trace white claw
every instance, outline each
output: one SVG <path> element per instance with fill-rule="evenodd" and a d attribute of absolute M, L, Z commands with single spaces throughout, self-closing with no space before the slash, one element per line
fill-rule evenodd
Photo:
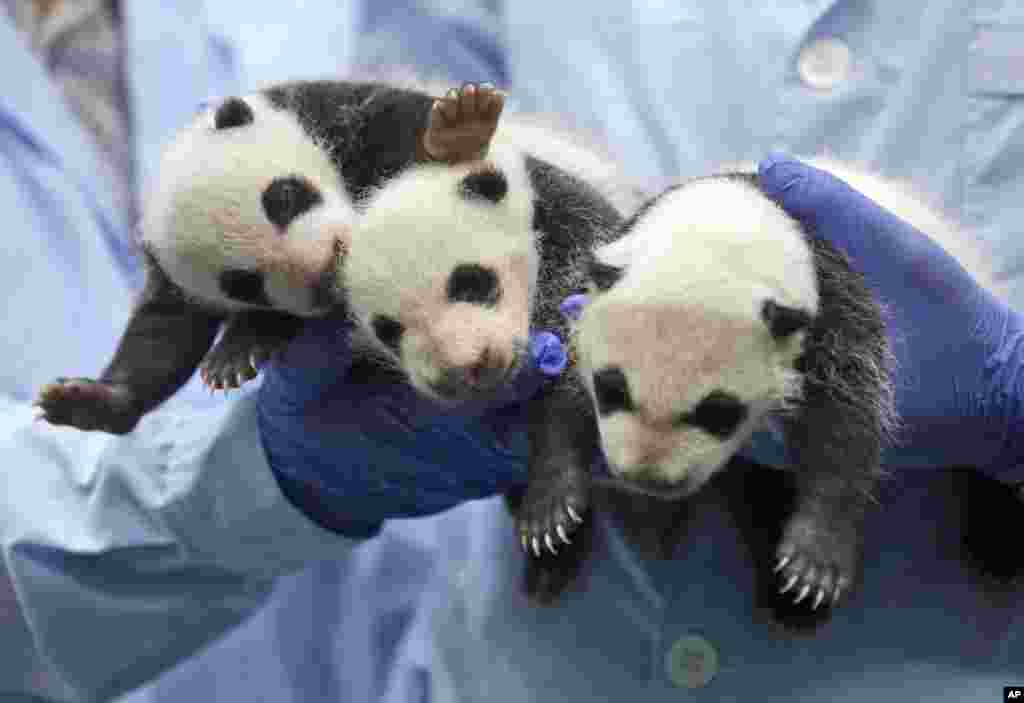
<path fill-rule="evenodd" d="M 535 556 L 539 558 L 541 554 L 540 551 L 540 546 L 539 539 L 535 536 L 532 541 L 532 545 Z"/>
<path fill-rule="evenodd" d="M 250 365 L 254 371 L 258 371 L 259 366 L 258 365 L 255 354 L 251 353 L 249 357 L 249 361 Z"/>
<path fill-rule="evenodd" d="M 811 588 L 809 584 L 805 584 L 795 599 L 793 604 L 798 604 L 806 597 L 809 592 Z"/>
<path fill-rule="evenodd" d="M 783 587 L 780 591 L 780 593 L 785 593 L 791 589 L 795 584 L 798 579 L 798 575 L 794 574 Z"/>
<path fill-rule="evenodd" d="M 785 555 L 781 557 L 774 568 L 774 572 L 777 573 L 783 569 L 790 561 L 792 558 L 792 554 L 789 555 Z"/>
<path fill-rule="evenodd" d="M 567 505 L 566 509 L 570 517 L 577 523 L 581 523 L 584 521 L 579 517 L 571 506 Z"/>
<path fill-rule="evenodd" d="M 567 535 L 563 526 L 559 524 L 556 528 L 556 530 L 559 536 L 565 544 L 570 544 L 571 542 Z"/>
<path fill-rule="evenodd" d="M 550 534 L 545 534 L 545 543 L 549 550 L 553 555 L 558 553 L 555 548 L 553 541 Z"/>
<path fill-rule="evenodd" d="M 838 582 L 833 592 L 832 599 L 832 603 L 834 604 L 838 601 L 841 596 L 841 593 L 843 589 L 843 584 Z"/>
<path fill-rule="evenodd" d="M 821 603 L 824 598 L 824 589 L 819 588 L 812 605 L 812 610 L 817 610 Z"/>
<path fill-rule="evenodd" d="M 46 417 L 46 410 L 39 409 L 33 412 L 33 420 L 36 422 L 44 420 Z"/>
<path fill-rule="evenodd" d="M 246 383 L 247 379 L 242 372 L 236 372 L 236 382 L 238 387 L 242 387 Z"/>

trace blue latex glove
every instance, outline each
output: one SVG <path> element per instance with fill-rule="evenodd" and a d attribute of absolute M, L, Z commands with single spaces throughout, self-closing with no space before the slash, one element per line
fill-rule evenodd
<path fill-rule="evenodd" d="M 898 410 L 904 423 L 900 445 L 887 452 L 883 460 L 890 466 L 933 466 L 974 465 L 1003 480 L 1013 482 L 1024 480 L 1024 327 L 1021 316 L 979 286 L 957 262 L 931 239 L 828 173 L 774 153 L 759 164 L 759 179 L 765 191 L 815 234 L 845 252 L 890 313 L 887 322 L 898 362 L 896 377 Z"/>
<path fill-rule="evenodd" d="M 385 519 L 425 515 L 443 511 L 465 500 L 490 496 L 526 483 L 528 447 L 520 402 L 538 392 L 545 378 L 558 374 L 565 365 L 565 352 L 557 338 L 545 332 L 532 336 L 528 362 L 512 384 L 485 406 L 463 406 L 457 412 L 447 411 L 419 395 L 400 378 L 370 380 L 353 369 L 348 340 L 352 325 L 344 319 L 328 318 L 309 321 L 300 335 L 285 349 L 279 360 L 265 364 L 258 399 L 258 418 L 263 444 L 272 470 L 289 498 L 320 524 L 352 537 L 371 537 Z"/>

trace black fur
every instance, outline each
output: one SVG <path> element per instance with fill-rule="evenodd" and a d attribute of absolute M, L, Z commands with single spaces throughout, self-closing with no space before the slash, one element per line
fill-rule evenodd
<path fill-rule="evenodd" d="M 221 104 L 218 108 L 215 114 L 215 128 L 219 130 L 224 129 L 244 126 L 251 123 L 254 118 L 253 112 L 251 108 L 243 99 L 236 97 L 232 97 Z"/>
<path fill-rule="evenodd" d="M 322 195 L 307 179 L 298 175 L 276 177 L 267 187 L 261 197 L 261 203 L 267 218 L 279 228 L 283 230 L 287 228 L 294 219 L 305 213 L 323 201 Z"/>
<path fill-rule="evenodd" d="M 419 141 L 427 125 L 434 97 L 377 83 L 322 80 L 289 82 L 267 89 L 264 93 L 274 106 L 294 112 L 305 131 L 327 150 L 354 200 L 361 200 L 369 194 L 372 188 L 412 164 L 416 157 Z"/>
<path fill-rule="evenodd" d="M 635 409 L 630 393 L 627 380 L 620 367 L 607 367 L 596 372 L 593 376 L 593 385 L 599 414 L 603 416 L 620 411 L 630 411 Z"/>
<path fill-rule="evenodd" d="M 478 198 L 497 204 L 506 196 L 508 188 L 508 183 L 504 173 L 491 169 L 473 172 L 460 183 L 460 194 L 469 199 Z"/>
<path fill-rule="evenodd" d="M 732 394 L 717 390 L 710 393 L 692 410 L 681 415 L 676 421 L 676 425 L 689 425 L 700 428 L 721 439 L 726 439 L 734 433 L 745 419 L 748 413 L 748 407 Z"/>
<path fill-rule="evenodd" d="M 570 366 L 545 392 L 531 401 L 528 407 L 528 422 L 531 445 L 529 484 L 516 512 L 517 528 L 531 549 L 535 539 L 543 556 L 529 561 L 525 582 L 528 594 L 538 603 L 550 603 L 571 583 L 590 548 L 590 468 L 599 448 L 599 433 L 592 404 L 574 366 Z M 569 327 L 558 307 L 565 297 L 585 288 L 594 248 L 613 239 L 621 229 L 623 217 L 595 188 L 543 161 L 528 156 L 526 164 L 535 196 L 533 227 L 540 235 L 540 271 L 531 328 L 555 331 L 564 341 L 569 341 Z M 558 535 L 558 527 L 573 535 L 571 544 L 564 544 Z M 557 556 L 544 555 L 548 538 L 558 550 Z M 570 508 L 584 522 L 578 525 L 568 512 Z"/>
<path fill-rule="evenodd" d="M 400 345 L 402 336 L 404 332 L 404 328 L 402 324 L 393 318 L 381 315 L 376 315 L 372 321 L 371 325 L 377 338 L 397 356 L 401 357 Z"/>
<path fill-rule="evenodd" d="M 606 291 L 618 282 L 624 273 L 622 268 L 611 265 L 595 260 L 590 264 L 588 274 L 598 291 Z"/>
<path fill-rule="evenodd" d="M 811 323 L 811 316 L 805 311 L 781 305 L 772 300 L 766 300 L 762 306 L 761 314 L 762 318 L 769 327 L 772 335 L 777 338 L 785 338 L 799 330 L 808 327 Z"/>
<path fill-rule="evenodd" d="M 51 423 L 77 426 L 84 430 L 100 430 L 116 434 L 130 433 L 144 414 L 164 401 L 188 380 L 197 365 L 210 348 L 223 317 L 190 303 L 156 266 L 150 265 L 144 289 L 111 362 L 97 380 L 85 379 L 59 380 L 51 394 L 45 388 L 39 403 Z"/>
<path fill-rule="evenodd" d="M 273 305 L 266 295 L 265 286 L 265 278 L 262 272 L 238 269 L 228 269 L 221 272 L 218 276 L 218 284 L 221 290 L 228 298 L 249 304 L 268 307 Z"/>
<path fill-rule="evenodd" d="M 500 293 L 497 275 L 492 269 L 476 264 L 459 264 L 450 274 L 447 287 L 447 296 L 449 301 L 473 303 L 486 306 L 493 306 L 499 301 Z"/>

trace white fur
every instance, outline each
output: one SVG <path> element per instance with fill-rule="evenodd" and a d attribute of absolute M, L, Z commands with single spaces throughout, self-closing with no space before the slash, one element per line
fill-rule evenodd
<path fill-rule="evenodd" d="M 153 192 L 145 199 L 141 236 L 169 278 L 189 294 L 202 301 L 232 311 L 253 306 L 226 297 L 217 284 L 217 274 L 229 267 L 264 272 L 268 297 L 277 308 L 302 316 L 321 312 L 313 307 L 311 292 L 317 274 L 328 267 L 336 238 L 346 242 L 355 215 L 340 177 L 325 152 L 305 133 L 292 113 L 274 108 L 262 94 L 243 97 L 254 113 L 253 123 L 235 128 L 214 130 L 215 105 L 198 116 L 164 151 Z M 265 216 L 260 195 L 274 178 L 294 174 L 307 178 L 320 192 L 324 202 L 294 220 L 283 234 Z"/>
<path fill-rule="evenodd" d="M 492 147 L 489 161 L 455 165 L 421 164 L 409 168 L 374 193 L 352 234 L 352 246 L 339 278 L 348 295 L 352 312 L 370 331 L 373 317 L 385 314 L 404 325 L 400 362 L 415 387 L 429 396 L 444 370 L 472 365 L 485 349 L 500 356 L 505 363 L 513 365 L 527 337 L 538 272 L 538 254 L 532 226 L 532 193 L 522 156 L 515 150 Z M 477 263 L 493 268 L 498 274 L 502 294 L 496 307 L 448 302 L 446 293 L 449 274 L 460 263 Z M 503 172 L 509 185 L 507 194 L 498 204 L 468 199 L 459 194 L 460 183 L 469 174 L 485 167 L 488 162 Z"/>

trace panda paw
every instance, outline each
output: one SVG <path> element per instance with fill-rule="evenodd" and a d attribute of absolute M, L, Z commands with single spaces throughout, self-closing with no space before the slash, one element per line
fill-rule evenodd
<path fill-rule="evenodd" d="M 531 480 L 516 515 L 516 525 L 523 551 L 539 559 L 545 550 L 553 556 L 559 554 L 560 550 L 572 544 L 572 534 L 589 520 L 589 501 L 585 484 L 577 479 L 572 471 L 542 480 Z"/>
<path fill-rule="evenodd" d="M 543 551 L 539 557 L 527 557 L 523 567 L 523 592 L 536 605 L 550 605 L 572 584 L 579 574 L 583 563 L 591 551 L 592 521 L 586 520 L 577 527 L 572 536 L 571 544 L 561 546 L 556 555 Z"/>
<path fill-rule="evenodd" d="M 777 549 L 774 570 L 778 578 L 778 594 L 792 600 L 793 605 L 805 604 L 812 612 L 823 606 L 834 607 L 846 593 L 854 582 L 859 562 L 858 551 L 859 538 L 854 529 L 837 529 L 834 525 L 825 527 L 812 520 L 796 517 L 787 526 L 782 539 Z"/>
<path fill-rule="evenodd" d="M 485 158 L 504 106 L 504 95 L 488 84 L 467 83 L 459 89 L 452 89 L 443 97 L 435 101 L 430 112 L 428 125 L 423 137 L 423 149 L 435 161 L 454 163 Z"/>
<path fill-rule="evenodd" d="M 259 367 L 269 360 L 276 349 L 263 345 L 255 345 L 236 348 L 232 345 L 219 345 L 207 354 L 200 367 L 200 377 L 210 391 L 236 389 L 257 376 Z"/>
<path fill-rule="evenodd" d="M 98 430 L 116 434 L 124 434 L 131 431 L 139 421 L 140 415 L 134 408 L 133 395 L 128 387 L 120 384 L 110 384 L 86 378 L 58 378 L 54 383 L 48 384 L 42 388 L 34 405 L 41 409 L 37 417 L 54 425 L 71 426 L 84 431 Z"/>

